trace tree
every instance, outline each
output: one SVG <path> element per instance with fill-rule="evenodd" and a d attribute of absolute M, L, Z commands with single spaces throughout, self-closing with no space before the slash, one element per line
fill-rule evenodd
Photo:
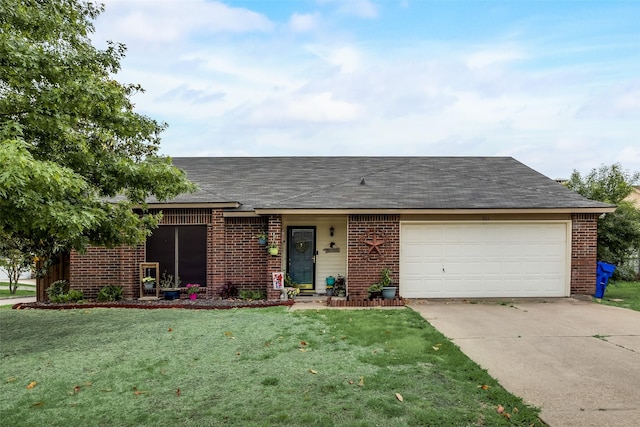
<path fill-rule="evenodd" d="M 4 236 L 0 233 L 0 258 L 0 270 L 4 270 L 9 279 L 9 289 L 11 294 L 15 294 L 17 290 L 19 277 L 24 272 L 31 271 L 33 264 L 33 259 L 27 248 L 29 243 L 18 239 L 14 239 Z"/>
<path fill-rule="evenodd" d="M 135 112 L 131 97 L 142 89 L 139 85 L 119 83 L 114 79 L 126 50 L 124 45 L 110 42 L 103 51 L 92 46 L 89 36 L 94 30 L 92 22 L 103 10 L 103 6 L 80 0 L 3 0 L 0 4 L 0 166 L 0 227 L 6 238 L 28 243 L 20 247 L 30 255 L 47 259 L 59 252 L 85 249 L 89 244 L 109 246 L 142 243 L 160 218 L 147 212 L 145 201 L 151 196 L 161 201 L 195 189 L 183 172 L 172 165 L 170 158 L 159 155 L 160 134 L 167 125 Z"/>
<path fill-rule="evenodd" d="M 598 220 L 598 243 L 597 251 L 598 259 L 618 266 L 617 277 L 624 278 L 631 278 L 635 275 L 630 271 L 625 271 L 625 266 L 632 255 L 636 254 L 640 245 L 640 211 L 633 203 L 623 200 L 634 191 L 634 187 L 640 179 L 640 173 L 631 173 L 622 169 L 620 163 L 609 166 L 602 166 L 598 169 L 594 169 L 583 178 L 575 169 L 565 186 L 590 199 L 617 205 L 615 212 L 607 214 Z"/>

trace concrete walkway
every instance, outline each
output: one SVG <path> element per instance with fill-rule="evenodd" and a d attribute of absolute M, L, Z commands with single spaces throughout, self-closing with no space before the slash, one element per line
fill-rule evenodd
<path fill-rule="evenodd" d="M 484 368 L 508 390 L 541 409 L 541 418 L 551 426 L 617 426 L 638 425 L 640 421 L 640 312 L 571 299 L 551 299 L 546 301 L 518 301 L 507 304 L 495 302 L 456 302 L 412 301 L 410 307 L 418 312 L 436 328 L 458 345 L 462 351 Z"/>

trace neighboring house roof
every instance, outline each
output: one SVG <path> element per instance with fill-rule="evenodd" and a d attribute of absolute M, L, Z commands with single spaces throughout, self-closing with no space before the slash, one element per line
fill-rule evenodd
<path fill-rule="evenodd" d="M 530 209 L 562 209 L 568 211 L 608 212 L 613 210 L 610 205 L 589 200 L 570 190 L 510 157 L 185 157 L 172 159 L 175 166 L 184 170 L 190 180 L 198 184 L 200 189 L 196 193 L 180 195 L 166 204 L 240 203 L 239 211 L 265 210 L 328 209 L 351 210 Z"/>

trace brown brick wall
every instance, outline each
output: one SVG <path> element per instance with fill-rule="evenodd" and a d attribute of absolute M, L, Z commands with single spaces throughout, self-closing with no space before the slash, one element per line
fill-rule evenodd
<path fill-rule="evenodd" d="M 257 235 L 266 230 L 267 224 L 264 218 L 227 218 L 225 222 L 225 282 L 231 282 L 240 289 L 265 289 L 265 279 L 267 268 L 267 261 L 266 246 L 258 244 Z"/>
<path fill-rule="evenodd" d="M 362 299 L 367 297 L 368 293 L 367 289 L 370 285 L 379 281 L 380 273 L 383 268 L 389 268 L 394 285 L 398 286 L 399 275 L 400 225 L 398 215 L 350 215 L 348 221 L 348 278 L 347 282 L 348 292 L 351 299 Z M 371 241 L 375 239 L 385 241 L 379 247 L 381 253 L 379 254 L 364 242 Z"/>
<path fill-rule="evenodd" d="M 225 221 L 222 211 L 213 209 L 211 213 L 210 221 L 207 225 L 207 289 L 206 298 L 214 298 L 220 296 L 220 291 L 225 282 L 225 248 L 226 244 L 225 231 Z"/>
<path fill-rule="evenodd" d="M 144 261 L 144 246 L 131 247 L 123 246 L 111 249 L 100 247 L 89 247 L 85 253 L 72 252 L 70 256 L 70 270 L 69 281 L 71 289 L 82 290 L 86 298 L 94 299 L 101 288 L 107 285 L 123 285 L 125 298 L 131 299 L 139 297 L 139 268 L 139 263 Z"/>
<path fill-rule="evenodd" d="M 571 261 L 571 294 L 581 294 L 594 295 L 596 287 L 597 240 L 597 224 L 598 214 L 572 214 L 572 238 Z"/>

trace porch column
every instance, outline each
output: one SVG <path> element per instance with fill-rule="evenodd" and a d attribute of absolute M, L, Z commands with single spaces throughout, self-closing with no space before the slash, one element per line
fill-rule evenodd
<path fill-rule="evenodd" d="M 279 249 L 278 255 L 274 256 L 266 253 L 267 258 L 267 272 L 266 283 L 268 284 L 267 291 L 267 300 L 279 300 L 280 298 L 281 290 L 273 290 L 272 279 L 272 273 L 282 271 L 282 254 L 283 250 L 282 245 L 282 220 L 281 215 L 270 215 L 268 221 L 268 243 L 277 245 Z"/>
<path fill-rule="evenodd" d="M 222 211 L 213 209 L 211 213 L 211 219 L 207 226 L 207 287 L 206 298 L 216 298 L 220 296 L 220 292 L 225 282 L 225 222 Z"/>

